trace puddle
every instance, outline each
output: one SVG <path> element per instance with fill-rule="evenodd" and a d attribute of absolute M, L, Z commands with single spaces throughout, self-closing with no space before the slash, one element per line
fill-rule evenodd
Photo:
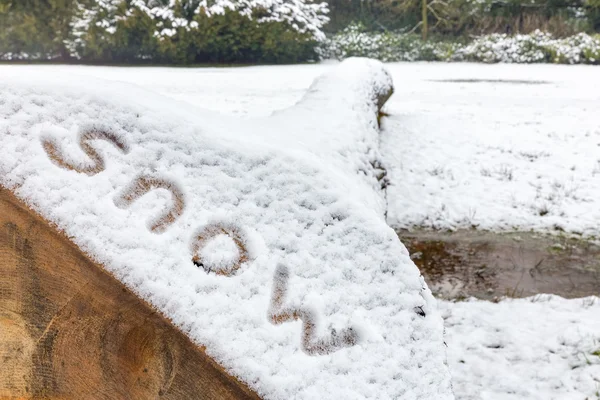
<path fill-rule="evenodd" d="M 491 79 L 434 79 L 428 81 L 432 82 L 453 83 L 495 83 L 506 84 L 529 85 L 536 85 L 547 84 L 551 83 L 547 81 L 533 80 L 513 80 Z"/>
<path fill-rule="evenodd" d="M 574 298 L 600 294 L 600 246 L 582 240 L 541 236 L 530 233 L 519 233 L 501 234 L 477 231 L 442 232 L 426 231 L 417 232 L 398 232 L 399 237 L 408 249 L 414 262 L 418 266 L 434 294 L 439 297 L 447 299 L 459 299 L 472 296 L 482 299 L 493 300 L 503 296 L 516 297 L 525 297 L 543 293 L 552 293 L 568 298 Z"/>

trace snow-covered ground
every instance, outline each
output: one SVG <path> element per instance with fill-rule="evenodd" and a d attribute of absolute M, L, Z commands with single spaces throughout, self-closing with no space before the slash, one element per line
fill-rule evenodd
<path fill-rule="evenodd" d="M 454 303 L 445 301 L 438 303 L 444 314 L 448 349 L 448 360 L 452 376 L 455 395 L 458 400 L 596 400 L 600 398 L 600 298 L 594 297 L 567 300 L 557 296 L 539 295 L 523 299 L 508 299 L 497 303 L 475 300 Z"/>
<path fill-rule="evenodd" d="M 381 149 L 392 183 L 388 191 L 388 223 L 395 228 L 425 227 L 442 229 L 471 228 L 505 230 L 565 231 L 590 237 L 600 237 L 600 156 L 600 72 L 593 66 L 445 64 L 417 63 L 386 64 L 394 79 L 396 93 L 386 105 L 390 117 L 384 120 Z M 151 88 L 167 96 L 227 114 L 252 116 L 269 114 L 274 110 L 293 105 L 314 79 L 332 64 L 311 65 L 272 67 L 186 69 L 151 68 L 106 68 L 72 67 L 73 72 L 110 79 L 127 81 Z"/>
<path fill-rule="evenodd" d="M 495 230 L 533 229 L 547 232 L 563 230 L 592 237 L 600 236 L 600 72 L 597 67 L 540 65 L 388 64 L 397 91 L 385 107 L 390 117 L 384 120 L 380 148 L 392 183 L 388 188 L 388 223 L 394 227 L 477 228 Z M 449 362 L 457 399 L 597 399 L 600 388 L 600 357 L 594 355 L 600 347 L 600 302 L 596 299 L 537 298 L 494 302 L 473 301 L 459 303 L 439 302 L 445 316 Z M 267 116 L 298 101 L 316 76 L 330 68 L 331 64 L 297 66 L 193 69 L 36 66 L 49 74 L 66 72 L 134 83 L 175 99 L 225 114 L 244 117 Z"/>
<path fill-rule="evenodd" d="M 472 228 L 509 231 L 528 230 L 582 234 L 587 237 L 597 237 L 600 232 L 600 90 L 600 70 L 593 67 L 570 67 L 543 65 L 454 65 L 442 66 L 424 65 L 422 69 L 394 68 L 398 96 L 388 107 L 391 117 L 385 122 L 381 145 L 392 183 L 388 193 L 388 223 L 397 228 L 427 227 L 441 229 Z"/>

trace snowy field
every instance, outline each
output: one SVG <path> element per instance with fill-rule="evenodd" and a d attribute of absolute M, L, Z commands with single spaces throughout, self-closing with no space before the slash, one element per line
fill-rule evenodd
<path fill-rule="evenodd" d="M 397 92 L 386 105 L 390 117 L 384 121 L 381 148 L 392 184 L 388 191 L 388 223 L 395 228 L 423 227 L 440 229 L 473 228 L 496 230 L 529 230 L 572 233 L 595 238 L 600 234 L 600 155 L 600 72 L 592 66 L 440 64 L 415 63 L 411 64 L 388 64 Z M 149 88 L 170 97 L 226 114 L 241 116 L 263 116 L 296 103 L 314 78 L 332 65 L 323 64 L 301 66 L 204 69 L 111 68 L 72 67 L 74 73 L 130 82 Z"/>
<path fill-rule="evenodd" d="M 545 232 L 565 232 L 592 237 L 600 236 L 600 72 L 596 67 L 540 65 L 388 64 L 397 90 L 385 108 L 390 117 L 384 120 L 380 146 L 390 181 L 387 194 L 387 223 L 396 228 L 426 227 L 444 229 L 469 228 L 496 230 L 533 230 Z M 446 323 L 446 341 L 455 394 L 458 399 L 558 399 L 600 399 L 600 302 L 597 298 L 566 300 L 554 296 L 491 303 L 479 301 L 439 304 Z M 303 95 L 313 79 L 330 68 L 331 64 L 297 66 L 193 69 L 76 67 L 0 67 L 0 75 L 5 68 L 30 68 L 47 73 L 62 72 L 132 83 L 192 105 L 239 117 L 265 116 L 296 103 Z"/>
<path fill-rule="evenodd" d="M 388 221 L 392 226 L 401 228 L 422 227 L 441 229 L 472 228 L 491 230 L 564 232 L 596 238 L 600 231 L 600 90 L 600 70 L 592 67 L 570 67 L 539 65 L 512 66 L 506 65 L 472 66 L 451 65 L 438 68 L 427 66 L 420 70 L 394 73 L 399 96 L 392 101 L 388 110 L 393 116 L 386 121 L 384 135 L 381 144 L 393 184 L 388 193 Z M 405 84 L 415 74 L 420 75 L 419 81 Z"/>

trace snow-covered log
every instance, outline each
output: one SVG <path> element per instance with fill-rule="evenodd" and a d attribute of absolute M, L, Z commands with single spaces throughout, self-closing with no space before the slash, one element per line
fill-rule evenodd
<path fill-rule="evenodd" d="M 252 396 L 247 389 L 266 399 L 385 398 L 446 400 L 453 398 L 443 342 L 443 323 L 429 289 L 392 229 L 384 221 L 385 204 L 379 180 L 377 111 L 392 91 L 392 81 L 380 62 L 352 58 L 318 79 L 298 105 L 263 119 L 236 121 L 127 85 L 66 76 L 33 76 L 15 69 L 0 77 L 0 187 L 43 219 L 45 228 L 57 230 L 76 245 L 85 260 L 106 271 L 166 317 L 197 346 L 202 360 L 185 368 L 203 382 L 222 379 L 226 372 L 239 397 Z M 44 307 L 46 289 L 41 288 L 34 307 L 50 324 L 23 337 L 36 355 L 47 341 L 62 308 Z M 33 356 L 31 368 L 44 368 L 44 374 L 33 374 L 31 385 L 49 396 L 67 396 L 76 392 L 58 391 L 63 364 L 43 364 Z M 66 286 L 74 271 L 57 262 L 63 251 L 61 246 L 31 261 L 32 273 L 47 260 L 58 267 Z M 23 294 L 10 289 L 0 290 L 1 309 L 20 315 L 14 299 Z M 174 397 L 187 398 L 174 371 L 168 385 L 151 384 Z M 92 342 L 106 346 L 104 360 L 112 360 L 122 350 L 112 342 Z M 0 336 L 0 355 L 20 341 L 18 336 Z M 62 347 L 76 354 L 97 354 L 81 339 L 78 346 Z M 216 363 L 214 378 L 205 376 L 203 353 Z M 125 339 L 134 337 L 133 323 L 116 329 Z M 11 271 L 12 265 L 0 257 L 0 271 Z M 110 385 L 134 385 L 139 381 L 123 379 Z M 0 240 L 0 254 L 15 243 Z M 39 324 L 43 318 L 36 314 L 27 324 Z M 163 345 L 151 345 L 153 352 L 165 351 Z M 26 237 L 37 247 L 35 232 Z M 0 395 L 9 388 L 0 380 Z M 149 366 L 149 373 L 164 377 Z M 99 290 L 91 280 L 89 290 Z M 102 378 L 95 384 L 108 385 Z"/>

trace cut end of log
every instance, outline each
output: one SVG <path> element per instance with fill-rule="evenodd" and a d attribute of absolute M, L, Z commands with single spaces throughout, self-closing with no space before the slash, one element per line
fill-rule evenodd
<path fill-rule="evenodd" d="M 0 277 L 0 343 L 0 398 L 67 398 L 72 399 L 103 398 L 157 398 L 188 399 L 193 398 L 258 399 L 257 394 L 227 372 L 167 320 L 92 261 L 64 236 L 29 209 L 10 192 L 0 186 Z"/>

